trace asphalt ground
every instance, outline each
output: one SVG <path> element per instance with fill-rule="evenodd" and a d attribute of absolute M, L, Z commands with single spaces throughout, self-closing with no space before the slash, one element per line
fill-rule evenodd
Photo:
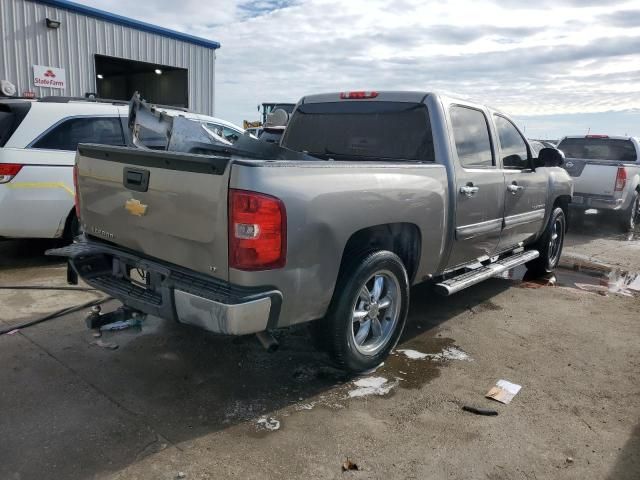
<path fill-rule="evenodd" d="M 434 295 L 427 284 L 414 288 L 408 326 L 398 349 L 378 371 L 362 377 L 350 377 L 332 367 L 327 356 L 315 349 L 306 326 L 279 331 L 280 351 L 267 354 L 253 337 L 227 338 L 149 317 L 141 328 L 105 333 L 99 340 L 84 325 L 85 310 L 0 336 L 0 479 L 165 479 L 288 478 L 631 479 L 640 478 L 640 328 L 636 276 L 640 269 L 640 236 L 617 233 L 614 224 L 589 215 L 584 224 L 573 228 L 567 240 L 562 265 L 555 276 L 533 279 L 519 269 L 445 299 Z M 0 241 L 0 286 L 65 286 L 65 267 L 60 261 L 42 255 L 53 244 L 42 241 Z M 56 310 L 102 297 L 99 292 L 0 289 L 0 330 Z M 523 386 L 508 406 L 483 397 L 500 378 Z M 461 410 L 464 405 L 495 409 L 499 416 L 479 416 Z M 342 466 L 347 458 L 359 468 L 343 473 Z M 406 349 L 433 356 L 412 359 Z M 95 344 L 98 340 L 118 345 L 114 350 Z M 104 309 L 117 308 L 113 300 Z"/>

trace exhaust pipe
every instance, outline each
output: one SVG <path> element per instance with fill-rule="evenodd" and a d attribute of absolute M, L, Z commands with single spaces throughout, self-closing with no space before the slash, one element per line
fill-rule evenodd
<path fill-rule="evenodd" d="M 263 347 L 267 352 L 272 353 L 278 350 L 279 346 L 278 341 L 274 337 L 274 336 L 265 330 L 255 334 L 257 338 Z"/>

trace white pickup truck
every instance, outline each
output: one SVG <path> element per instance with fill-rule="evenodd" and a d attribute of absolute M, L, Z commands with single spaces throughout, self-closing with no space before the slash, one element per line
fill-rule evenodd
<path fill-rule="evenodd" d="M 626 232 L 634 229 L 638 220 L 640 196 L 640 144 L 637 138 L 630 137 L 599 135 L 588 135 L 586 136 L 568 136 L 563 138 L 558 145 L 558 149 L 562 150 L 566 157 L 565 168 L 574 181 L 574 194 L 571 205 L 573 213 L 579 216 L 587 209 L 596 209 L 600 211 L 609 211 L 616 216 L 622 229 Z"/>

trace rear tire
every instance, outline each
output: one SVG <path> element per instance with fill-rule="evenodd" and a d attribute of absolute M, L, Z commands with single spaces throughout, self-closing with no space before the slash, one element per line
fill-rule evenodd
<path fill-rule="evenodd" d="M 536 259 L 526 264 L 528 269 L 535 274 L 547 274 L 552 272 L 558 265 L 562 251 L 566 229 L 566 217 L 563 209 L 559 207 L 555 207 L 552 212 L 547 225 L 543 233 L 533 247 L 540 252 L 540 256 Z"/>
<path fill-rule="evenodd" d="M 634 230 L 638 223 L 640 211 L 640 195 L 636 192 L 629 208 L 622 213 L 620 219 L 620 226 L 623 232 L 626 233 Z"/>
<path fill-rule="evenodd" d="M 384 360 L 397 343 L 405 326 L 409 303 L 409 285 L 407 272 L 400 258 L 394 253 L 387 251 L 377 251 L 362 256 L 343 270 L 338 280 L 333 298 L 327 316 L 323 321 L 328 348 L 337 364 L 350 372 L 359 373 L 374 369 Z"/>

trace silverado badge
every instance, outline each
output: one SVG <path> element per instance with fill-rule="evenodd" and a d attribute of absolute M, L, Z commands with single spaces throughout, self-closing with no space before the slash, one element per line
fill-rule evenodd
<path fill-rule="evenodd" d="M 138 200 L 134 199 L 130 199 L 125 202 L 125 208 L 131 215 L 138 216 L 145 216 L 148 206 L 143 204 Z"/>

